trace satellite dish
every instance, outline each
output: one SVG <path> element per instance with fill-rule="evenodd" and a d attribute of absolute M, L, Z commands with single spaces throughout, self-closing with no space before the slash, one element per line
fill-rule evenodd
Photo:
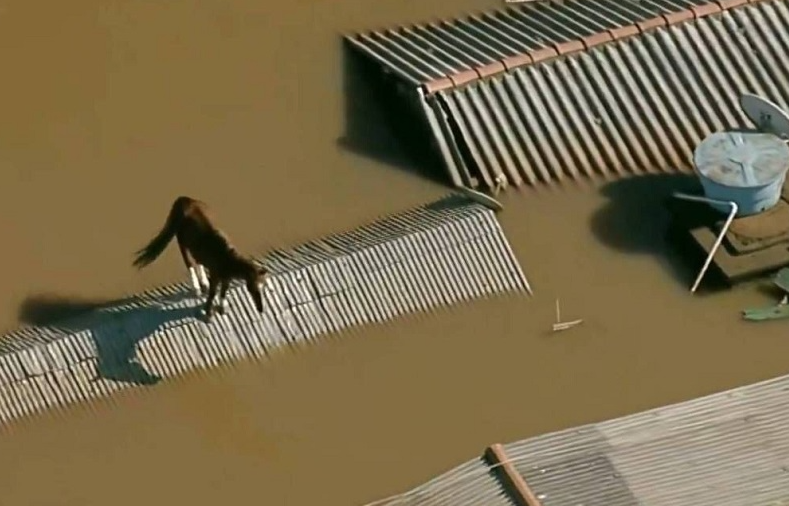
<path fill-rule="evenodd" d="M 743 93 L 740 97 L 740 105 L 744 112 L 760 131 L 773 134 L 785 140 L 789 138 L 789 116 L 780 107 L 766 99 L 750 93 Z"/>
<path fill-rule="evenodd" d="M 467 198 L 488 208 L 496 212 L 503 210 L 503 205 L 495 199 L 481 192 L 462 186 L 458 188 Z"/>

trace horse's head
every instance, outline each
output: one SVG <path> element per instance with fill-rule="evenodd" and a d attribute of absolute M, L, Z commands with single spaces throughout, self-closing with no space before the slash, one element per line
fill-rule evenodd
<path fill-rule="evenodd" d="M 245 274 L 245 283 L 247 290 L 252 298 L 255 306 L 259 313 L 263 312 L 262 294 L 265 277 L 268 272 L 264 267 L 259 267 L 252 264 Z"/>

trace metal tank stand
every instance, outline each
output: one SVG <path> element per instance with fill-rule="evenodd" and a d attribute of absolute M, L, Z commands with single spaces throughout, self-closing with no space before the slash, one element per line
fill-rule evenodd
<path fill-rule="evenodd" d="M 738 211 L 738 205 L 732 201 L 722 201 L 699 196 L 690 195 L 678 192 L 673 194 L 674 197 L 679 199 L 696 202 L 717 205 L 728 205 L 730 209 L 729 215 L 706 258 L 706 259 L 691 288 L 691 293 L 695 293 L 704 275 L 708 269 L 716 252 L 721 244 Z"/>

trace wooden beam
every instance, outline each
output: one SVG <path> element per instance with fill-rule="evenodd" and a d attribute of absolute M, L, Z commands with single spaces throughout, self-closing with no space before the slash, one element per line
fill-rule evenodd
<path fill-rule="evenodd" d="M 485 459 L 504 483 L 507 491 L 515 501 L 518 506 L 542 506 L 536 495 L 527 484 L 523 477 L 515 468 L 510 461 L 504 450 L 502 445 L 497 443 L 488 447 L 485 452 Z"/>

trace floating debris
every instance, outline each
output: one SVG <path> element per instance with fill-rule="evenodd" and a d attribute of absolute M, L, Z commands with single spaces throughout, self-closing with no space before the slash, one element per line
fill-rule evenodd
<path fill-rule="evenodd" d="M 564 322 L 561 321 L 561 317 L 560 304 L 558 297 L 556 300 L 556 323 L 553 324 L 552 328 L 554 332 L 560 331 L 567 330 L 578 325 L 584 321 L 581 319 Z"/>
<path fill-rule="evenodd" d="M 762 321 L 789 318 L 789 296 L 785 294 L 780 302 L 776 305 L 764 308 L 747 309 L 742 311 L 742 315 L 745 320 L 752 321 Z M 789 268 L 783 268 L 777 273 L 773 279 L 773 284 L 785 291 L 789 293 Z"/>
<path fill-rule="evenodd" d="M 563 322 L 554 324 L 552 328 L 554 332 L 561 331 L 569 329 L 583 322 L 582 318 L 574 321 L 567 322 Z"/>
<path fill-rule="evenodd" d="M 786 297 L 781 302 L 774 306 L 765 308 L 756 308 L 743 310 L 742 315 L 745 320 L 752 321 L 762 321 L 789 318 L 789 304 L 785 303 Z"/>

